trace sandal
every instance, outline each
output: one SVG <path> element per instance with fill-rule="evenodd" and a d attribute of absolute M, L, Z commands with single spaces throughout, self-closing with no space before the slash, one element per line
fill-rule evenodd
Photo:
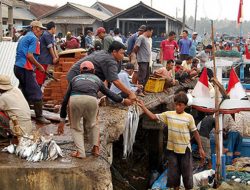
<path fill-rule="evenodd" d="M 100 156 L 99 147 L 97 146 L 93 146 L 92 151 L 91 151 L 93 156 L 97 157 Z"/>
<path fill-rule="evenodd" d="M 82 159 L 87 158 L 85 156 L 81 156 L 81 153 L 78 151 L 74 151 L 71 153 L 71 157 Z"/>

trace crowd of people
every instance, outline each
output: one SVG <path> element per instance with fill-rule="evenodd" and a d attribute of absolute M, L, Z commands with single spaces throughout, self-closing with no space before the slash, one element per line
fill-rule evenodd
<path fill-rule="evenodd" d="M 122 70 L 121 65 L 126 49 L 118 29 L 114 29 L 114 35 L 107 34 L 105 28 L 99 27 L 95 33 L 95 39 L 92 38 L 93 32 L 89 30 L 86 36 L 82 34 L 75 38 L 69 31 L 66 36 L 66 41 L 60 45 L 61 49 L 83 48 L 94 49 L 88 55 L 75 63 L 68 72 L 67 77 L 69 85 L 62 104 L 60 113 L 61 121 L 58 127 L 58 134 L 63 134 L 68 105 L 71 131 L 77 150 L 72 153 L 72 157 L 82 158 L 86 157 L 84 145 L 84 128 L 91 134 L 90 139 L 93 145 L 92 152 L 94 156 L 99 156 L 99 126 L 95 124 L 98 113 L 98 92 L 100 91 L 114 102 L 123 104 L 127 106 L 138 104 L 150 119 L 160 121 L 168 125 L 168 142 L 166 147 L 169 160 L 168 179 L 168 187 L 178 188 L 180 184 L 180 176 L 182 176 L 185 188 L 191 190 L 193 186 L 192 177 L 191 133 L 196 141 L 201 158 L 210 158 L 208 142 L 210 132 L 214 127 L 214 122 L 210 115 L 202 120 L 198 131 L 193 116 L 185 111 L 188 102 L 188 98 L 185 92 L 177 92 L 174 97 L 175 111 L 169 111 L 158 114 L 154 114 L 147 109 L 143 101 L 137 97 L 147 95 L 144 89 L 150 75 L 150 69 L 153 27 L 141 25 L 136 33 L 132 34 L 127 41 L 127 53 L 129 61 Z M 31 30 L 20 38 L 18 42 L 14 72 L 19 81 L 19 89 L 12 86 L 9 76 L 0 75 L 0 124 L 6 128 L 10 119 L 22 134 L 31 134 L 32 126 L 29 105 L 33 105 L 36 116 L 36 121 L 45 124 L 51 123 L 43 115 L 43 105 L 41 88 L 46 78 L 47 66 L 58 63 L 59 58 L 55 39 L 56 27 L 54 22 L 49 22 L 46 29 L 40 21 L 32 21 Z M 160 43 L 160 62 L 163 66 L 154 72 L 154 76 L 165 78 L 167 86 L 172 86 L 192 80 L 200 74 L 211 54 L 212 46 L 208 44 L 203 51 L 197 52 L 197 33 L 193 32 L 191 40 L 188 36 L 188 31 L 183 30 L 181 39 L 177 42 L 175 32 L 170 31 L 166 39 Z M 226 151 L 238 155 L 239 150 L 231 150 L 229 146 Z M 240 143 L 240 136 L 229 134 L 235 139 Z M 82 127 L 80 123 L 82 117 L 84 121 Z M 132 77 L 136 78 L 132 84 L 131 80 Z M 177 51 L 179 55 L 175 56 Z"/>

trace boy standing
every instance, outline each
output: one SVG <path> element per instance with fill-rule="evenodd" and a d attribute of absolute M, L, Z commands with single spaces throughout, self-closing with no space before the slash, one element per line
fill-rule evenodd
<path fill-rule="evenodd" d="M 193 173 L 191 148 L 190 139 L 190 131 L 192 132 L 196 141 L 197 141 L 201 158 L 205 157 L 204 151 L 202 147 L 200 137 L 194 122 L 193 116 L 189 114 L 184 111 L 186 107 L 188 100 L 187 96 L 184 92 L 180 92 L 174 96 L 175 107 L 176 111 L 167 111 L 160 114 L 154 114 L 145 107 L 144 102 L 138 99 L 138 104 L 143 110 L 148 117 L 153 120 L 158 120 L 164 122 L 168 127 L 168 134 L 167 151 L 169 164 L 168 167 L 168 177 L 167 186 L 176 190 L 178 190 L 180 185 L 180 179 L 182 174 L 185 189 L 193 189 Z"/>

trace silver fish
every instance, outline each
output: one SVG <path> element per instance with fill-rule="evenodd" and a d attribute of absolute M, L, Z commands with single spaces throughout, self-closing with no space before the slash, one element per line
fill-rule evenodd
<path fill-rule="evenodd" d="M 43 154 L 43 160 L 46 160 L 48 157 L 48 148 L 49 144 L 48 146 L 49 143 L 47 142 L 45 143 L 44 144 L 44 145 L 41 150 L 41 151 Z"/>
<path fill-rule="evenodd" d="M 3 152 L 10 152 L 8 153 L 13 154 L 15 152 L 16 146 L 17 145 L 11 144 L 10 145 L 2 149 Z"/>
<path fill-rule="evenodd" d="M 135 136 L 137 131 L 139 120 L 139 110 L 137 105 L 132 105 L 134 106 L 129 106 L 129 107 L 126 120 L 125 121 L 125 128 L 123 134 L 123 157 L 126 158 L 131 152 L 132 154 L 133 149 L 133 145 L 135 140 Z"/>
<path fill-rule="evenodd" d="M 63 153 L 60 147 L 55 143 L 56 149 L 59 156 L 64 157 Z"/>
<path fill-rule="evenodd" d="M 48 160 L 52 160 L 56 159 L 58 155 L 56 154 L 58 154 L 57 151 L 55 144 L 56 144 L 54 140 L 52 140 L 48 148 L 49 156 L 48 155 Z"/>

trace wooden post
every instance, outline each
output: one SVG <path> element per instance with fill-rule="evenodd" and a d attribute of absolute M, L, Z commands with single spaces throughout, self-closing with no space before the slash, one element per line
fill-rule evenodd
<path fill-rule="evenodd" d="M 185 20 L 186 6 L 186 0 L 182 0 L 184 1 L 183 4 L 183 17 L 182 30 L 185 30 Z"/>
<path fill-rule="evenodd" d="M 3 25 L 2 21 L 3 17 L 2 19 L 2 3 L 0 0 L 0 43 L 2 41 L 3 35 L 3 28 L 2 23 Z"/>
<path fill-rule="evenodd" d="M 13 7 L 9 6 L 8 9 L 8 29 L 10 37 L 14 38 L 13 37 Z"/>
<path fill-rule="evenodd" d="M 197 1 L 199 0 L 196 0 L 195 9 L 195 16 L 194 27 L 194 31 L 196 31 L 196 27 L 197 15 Z"/>
<path fill-rule="evenodd" d="M 215 85 L 215 110 L 217 110 L 215 113 L 215 134 L 216 152 L 216 169 L 215 173 L 217 182 L 218 180 L 219 182 L 221 178 L 220 173 L 221 169 L 220 165 L 221 161 L 220 142 L 219 133 L 220 132 L 219 129 L 219 92 L 218 87 L 219 86 Z M 211 37 L 212 43 L 212 56 L 213 60 L 214 74 L 215 80 L 216 78 L 216 73 L 215 56 L 215 52 L 214 35 L 213 20 L 211 20 L 211 27 L 212 33 Z"/>

